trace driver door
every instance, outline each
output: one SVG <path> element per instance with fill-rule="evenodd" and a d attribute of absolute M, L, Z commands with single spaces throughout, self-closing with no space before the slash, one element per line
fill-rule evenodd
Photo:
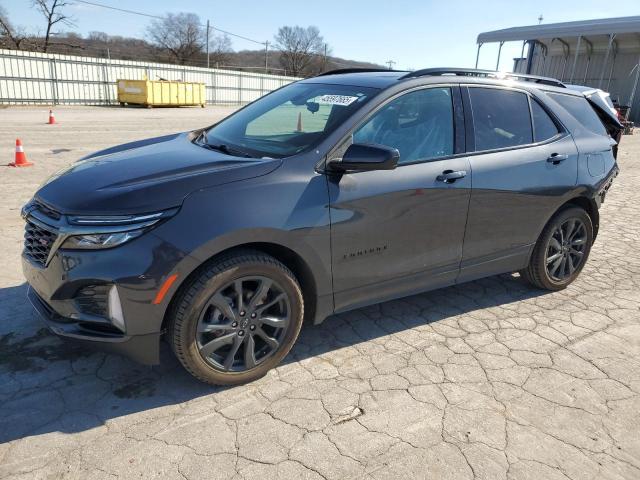
<path fill-rule="evenodd" d="M 399 149 L 400 157 L 396 170 L 369 171 L 328 177 L 332 243 L 332 260 L 335 309 L 340 311 L 454 283 L 459 270 L 471 187 L 471 173 L 469 161 L 464 155 L 464 130 L 462 110 L 458 87 L 431 87 L 410 91 L 393 99 L 374 112 L 328 160 L 338 157 L 350 143 L 380 144 Z M 459 178 L 447 179 L 442 176 L 455 171 Z"/>

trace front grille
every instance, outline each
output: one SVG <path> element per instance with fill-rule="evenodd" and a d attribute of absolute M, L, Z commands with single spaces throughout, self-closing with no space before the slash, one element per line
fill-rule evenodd
<path fill-rule="evenodd" d="M 108 314 L 108 296 L 110 285 L 91 285 L 84 287 L 77 292 L 74 298 L 76 305 L 81 312 L 85 314 L 102 317 L 106 317 Z"/>
<path fill-rule="evenodd" d="M 46 265 L 46 262 L 52 247 L 57 237 L 57 233 L 43 228 L 27 220 L 25 228 L 24 240 L 24 255 L 35 263 L 43 267 Z"/>

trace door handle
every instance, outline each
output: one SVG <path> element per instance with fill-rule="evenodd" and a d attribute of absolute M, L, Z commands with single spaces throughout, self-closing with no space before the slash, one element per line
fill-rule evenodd
<path fill-rule="evenodd" d="M 569 155 L 565 154 L 552 153 L 547 159 L 547 162 L 557 165 L 561 162 L 568 159 Z"/>
<path fill-rule="evenodd" d="M 448 183 L 452 183 L 459 179 L 464 178 L 467 174 L 467 172 L 463 170 L 457 171 L 450 170 L 446 170 L 436 177 L 436 180 L 441 182 Z"/>

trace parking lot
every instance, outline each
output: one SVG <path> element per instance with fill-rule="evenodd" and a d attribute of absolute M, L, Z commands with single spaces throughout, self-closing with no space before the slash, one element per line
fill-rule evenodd
<path fill-rule="evenodd" d="M 0 166 L 0 406 L 0 478 L 37 478 L 290 479 L 422 478 L 439 479 L 640 479 L 640 135 L 624 137 L 618 160 L 622 170 L 601 211 L 600 232 L 582 276 L 564 292 L 550 293 L 530 288 L 516 275 L 505 275 L 402 299 L 332 317 L 319 326 L 306 325 L 286 362 L 258 382 L 230 388 L 204 386 L 186 374 L 164 344 L 160 367 L 143 367 L 117 356 L 77 349 L 48 334 L 28 303 L 20 265 L 23 225 L 18 211 L 47 176 L 87 153 L 119 143 L 211 124 L 231 112 L 233 108 L 129 109 L 98 107 L 62 107 L 55 110 L 58 125 L 46 125 L 48 108 L 0 108 L 0 165 L 12 162 L 15 138 L 20 137 L 33 168 L 17 169 Z"/>

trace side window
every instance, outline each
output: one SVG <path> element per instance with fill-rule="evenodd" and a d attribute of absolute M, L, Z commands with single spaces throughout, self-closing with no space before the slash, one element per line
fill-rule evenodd
<path fill-rule="evenodd" d="M 557 126 L 547 113 L 537 101 L 531 98 L 531 105 L 534 130 L 534 138 L 535 142 L 542 142 L 553 137 L 559 133 Z"/>
<path fill-rule="evenodd" d="M 551 98 L 557 102 L 582 124 L 587 129 L 597 134 L 606 136 L 607 134 L 606 129 L 589 103 L 584 97 L 554 93 L 547 93 Z"/>
<path fill-rule="evenodd" d="M 532 143 L 533 135 L 527 95 L 523 93 L 502 89 L 470 87 L 469 90 L 473 113 L 475 136 L 476 151 L 505 148 Z"/>
<path fill-rule="evenodd" d="M 396 148 L 400 151 L 400 164 L 404 163 L 441 157 L 453 154 L 454 144 L 454 128 L 452 96 L 450 88 L 429 88 L 408 93 L 392 101 L 377 112 L 364 124 L 355 131 L 353 137 L 354 143 L 369 143 L 380 144 Z"/>

